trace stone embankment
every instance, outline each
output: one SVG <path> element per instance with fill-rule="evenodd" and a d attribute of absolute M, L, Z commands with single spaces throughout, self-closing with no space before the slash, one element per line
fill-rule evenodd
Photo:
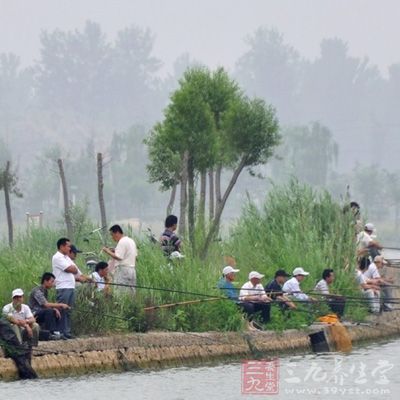
<path fill-rule="evenodd" d="M 304 330 L 293 330 L 281 332 L 215 332 L 199 333 L 155 332 L 85 338 L 63 341 L 41 342 L 34 352 L 32 366 L 41 378 L 82 374 L 106 371 L 120 371 L 137 369 L 174 367 L 184 365 L 190 365 L 221 360 L 239 360 L 245 358 L 261 358 L 269 356 L 311 351 L 309 333 L 324 329 L 321 325 L 316 325 Z M 400 312 L 392 311 L 370 319 L 367 323 L 346 326 L 353 343 L 386 339 L 400 335 Z M 0 356 L 0 380 L 17 379 L 17 371 L 13 361 Z"/>

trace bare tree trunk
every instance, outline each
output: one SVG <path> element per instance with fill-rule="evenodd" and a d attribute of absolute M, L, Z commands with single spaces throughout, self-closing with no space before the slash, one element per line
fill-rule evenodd
<path fill-rule="evenodd" d="M 112 165 L 111 164 L 109 169 L 108 167 L 109 173 L 110 184 L 111 206 L 111 214 L 112 220 L 115 220 L 117 217 L 117 211 L 116 198 L 116 194 L 114 178 L 112 167 Z"/>
<path fill-rule="evenodd" d="M 11 209 L 10 198 L 10 161 L 7 161 L 6 166 L 4 173 L 4 177 L 3 182 L 4 186 L 5 204 L 7 217 L 8 231 L 9 246 L 13 248 L 13 225 Z"/>
<path fill-rule="evenodd" d="M 188 224 L 189 238 L 193 251 L 195 248 L 195 199 L 194 176 L 194 171 L 193 160 L 191 156 L 189 156 L 188 165 Z"/>
<path fill-rule="evenodd" d="M 220 205 L 222 200 L 221 189 L 221 180 L 222 166 L 218 166 L 216 170 L 215 177 L 215 185 L 216 201 L 216 205 L 215 209 L 217 210 L 218 209 Z"/>
<path fill-rule="evenodd" d="M 198 215 L 199 227 L 201 228 L 202 232 L 205 226 L 205 213 L 206 193 L 206 188 L 207 178 L 206 180 L 207 175 L 205 171 L 201 172 L 200 179 L 200 189 L 199 210 Z"/>
<path fill-rule="evenodd" d="M 212 221 L 214 217 L 214 189 L 214 172 L 215 171 L 211 170 L 208 172 L 209 180 L 209 220 Z"/>
<path fill-rule="evenodd" d="M 59 172 L 62 186 L 64 202 L 64 216 L 66 224 L 68 237 L 72 242 L 73 240 L 73 228 L 72 221 L 70 213 L 70 206 L 68 196 L 68 192 L 63 163 L 62 159 L 58 159 L 57 163 L 58 163 Z"/>
<path fill-rule="evenodd" d="M 173 188 L 172 186 L 169 202 L 167 206 L 166 212 L 167 216 L 171 214 L 174 206 L 176 195 L 177 188 L 177 184 L 174 184 Z"/>
<path fill-rule="evenodd" d="M 227 200 L 236 182 L 246 163 L 246 160 L 243 158 L 235 170 L 228 185 L 219 205 L 217 206 L 214 220 L 212 222 L 203 247 L 201 255 L 203 259 L 207 256 L 208 249 L 210 244 L 212 240 L 218 232 L 221 216 Z"/>
<path fill-rule="evenodd" d="M 182 171 L 180 179 L 180 208 L 179 229 L 179 233 L 183 238 L 186 234 L 186 219 L 187 197 L 187 186 L 188 174 L 187 170 L 188 158 L 188 153 L 189 152 L 185 151 L 182 162 Z"/>
<path fill-rule="evenodd" d="M 102 153 L 97 153 L 97 169 L 98 191 L 98 197 L 100 210 L 101 220 L 101 227 L 107 227 L 106 213 L 105 206 L 103 188 L 104 188 L 103 173 L 103 160 Z M 104 239 L 104 230 L 101 231 L 103 237 Z"/>

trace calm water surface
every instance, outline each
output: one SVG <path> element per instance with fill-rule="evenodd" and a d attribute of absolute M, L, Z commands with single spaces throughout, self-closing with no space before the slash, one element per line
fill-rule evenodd
<path fill-rule="evenodd" d="M 400 372 L 399 368 L 400 340 L 378 344 L 356 349 L 348 355 L 341 355 L 337 353 L 288 356 L 278 359 L 279 366 L 268 377 L 274 382 L 274 374 L 278 373 L 279 393 L 275 395 L 264 393 L 275 388 L 267 384 L 267 363 L 252 364 L 252 369 L 244 371 L 242 363 L 222 364 L 215 366 L 170 369 L 158 371 L 95 375 L 75 378 L 49 379 L 0 383 L 0 400 L 11 400 L 71 400 L 164 399 L 168 400 L 259 399 L 299 399 L 318 398 L 331 399 L 335 398 L 350 399 L 400 399 Z M 261 394 L 243 394 L 241 390 L 257 392 Z"/>

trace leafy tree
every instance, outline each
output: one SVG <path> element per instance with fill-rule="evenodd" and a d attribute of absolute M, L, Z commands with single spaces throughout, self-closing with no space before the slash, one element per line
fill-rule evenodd
<path fill-rule="evenodd" d="M 236 76 L 247 92 L 260 97 L 264 99 L 268 102 L 274 104 L 281 119 L 287 123 L 292 123 L 296 121 L 295 114 L 297 103 L 297 94 L 299 90 L 303 71 L 303 64 L 297 51 L 292 47 L 284 42 L 284 36 L 277 31 L 264 28 L 258 28 L 253 35 L 246 40 L 249 48 L 238 61 L 236 67 Z"/>
<path fill-rule="evenodd" d="M 210 192 L 215 190 L 216 204 L 215 213 L 210 220 L 208 233 L 204 235 L 205 239 L 202 250 L 204 256 L 212 239 L 218 231 L 221 216 L 227 200 L 242 170 L 266 162 L 279 138 L 277 133 L 278 125 L 274 110 L 259 99 L 251 100 L 243 96 L 235 82 L 221 69 L 211 72 L 202 66 L 188 69 L 180 83 L 180 87 L 171 95 L 171 102 L 164 112 L 164 121 L 155 126 L 148 142 L 150 159 L 149 171 L 151 180 L 160 180 L 163 187 L 171 187 L 178 174 L 181 187 L 181 201 L 186 195 L 186 182 L 188 186 L 188 208 L 189 238 L 194 248 L 195 212 L 195 181 L 198 173 L 201 177 L 200 215 L 202 212 L 202 201 L 205 201 L 205 172 L 210 171 L 213 178 L 215 168 L 215 187 L 210 187 Z M 232 176 L 224 192 L 222 194 L 220 176 L 223 167 L 233 171 Z M 170 168 L 167 173 L 160 174 L 161 158 L 167 153 L 170 163 L 164 164 L 165 168 Z M 177 167 L 178 156 L 181 160 L 181 167 Z M 204 224 L 199 225 L 204 229 Z"/>
<path fill-rule="evenodd" d="M 311 125 L 288 128 L 282 132 L 283 139 L 282 144 L 276 153 L 281 160 L 272 162 L 272 170 L 275 177 L 281 180 L 285 180 L 290 176 L 296 176 L 299 180 L 315 186 L 323 187 L 327 186 L 329 174 L 333 165 L 337 162 L 338 154 L 338 145 L 334 140 L 332 135 L 329 129 L 319 123 L 312 123 Z"/>

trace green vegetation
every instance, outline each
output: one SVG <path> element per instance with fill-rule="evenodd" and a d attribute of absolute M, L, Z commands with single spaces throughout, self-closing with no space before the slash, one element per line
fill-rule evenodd
<path fill-rule="evenodd" d="M 335 269 L 337 279 L 333 286 L 333 292 L 356 296 L 360 296 L 353 282 L 355 244 L 351 218 L 325 193 L 317 193 L 308 187 L 292 182 L 287 186 L 273 188 L 261 210 L 249 201 L 225 242 L 213 242 L 208 258 L 204 262 L 187 251 L 184 259 L 168 262 L 157 245 L 152 244 L 147 238 L 136 238 L 140 253 L 137 263 L 138 284 L 137 295 L 134 302 L 126 297 L 103 298 L 84 284 L 78 289 L 77 306 L 74 312 L 74 329 L 77 334 L 102 334 L 112 332 L 144 331 L 157 329 L 179 331 L 240 330 L 244 327 L 243 318 L 235 305 L 227 300 L 208 301 L 144 312 L 143 307 L 207 298 L 200 295 L 218 296 L 222 295 L 215 287 L 223 265 L 223 255 L 229 255 L 234 257 L 240 270 L 237 277 L 238 287 L 247 280 L 248 271 L 256 270 L 267 275 L 263 283 L 272 278 L 276 269 L 283 268 L 290 272 L 296 266 L 301 266 L 312 273 L 303 283 L 304 290 L 311 290 L 326 266 Z M 16 237 L 14 248 L 10 250 L 4 243 L 0 251 L 0 294 L 1 304 L 9 303 L 11 290 L 20 286 L 27 293 L 37 284 L 42 273 L 51 269 L 51 257 L 55 250 L 55 242 L 63 233 L 55 230 L 41 229 Z M 274 306 L 271 323 L 267 325 L 267 329 L 299 328 L 310 323 L 313 316 L 306 312 L 294 311 L 289 318 Z M 90 237 L 90 243 L 83 241 L 84 233 L 92 229 L 86 221 L 85 227 L 79 227 L 76 244 L 84 250 L 95 250 L 101 248 L 100 239 Z M 354 302 L 347 306 L 347 316 L 360 320 L 366 312 L 361 304 Z M 83 256 L 79 256 L 78 265 L 84 264 Z M 320 313 L 327 312 L 321 306 Z"/>

